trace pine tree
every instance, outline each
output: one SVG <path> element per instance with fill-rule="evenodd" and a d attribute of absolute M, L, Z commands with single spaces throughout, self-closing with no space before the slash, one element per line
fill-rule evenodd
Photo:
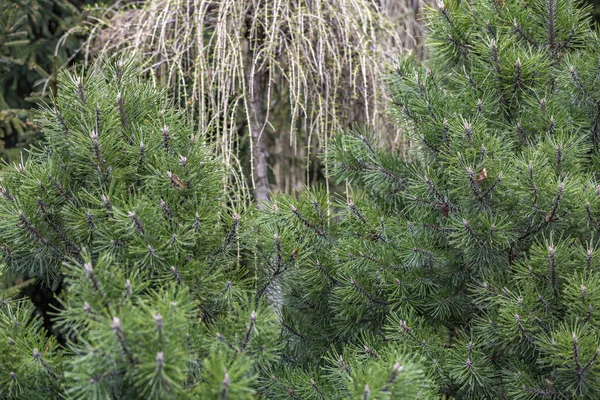
<path fill-rule="evenodd" d="M 316 365 L 329 366 L 330 355 L 350 347 L 383 358 L 398 351 L 420 357 L 439 394 L 464 399 L 595 399 L 600 395 L 600 327 L 596 311 L 600 291 L 599 237 L 600 185 L 598 178 L 600 135 L 600 39 L 590 27 L 589 9 L 569 0 L 514 0 L 473 2 L 448 0 L 427 14 L 429 62 L 421 64 L 407 57 L 389 77 L 392 114 L 418 145 L 410 162 L 378 145 L 377 135 L 360 131 L 336 137 L 327 161 L 338 182 L 351 184 L 347 197 L 329 205 L 319 190 L 306 191 L 301 197 L 275 196 L 260 218 L 261 239 L 256 242 L 262 295 L 279 301 L 289 362 L 298 370 Z"/>
<path fill-rule="evenodd" d="M 6 166 L 0 173 L 0 236 L 4 279 L 30 278 L 55 291 L 60 306 L 48 315 L 53 324 L 48 336 L 42 328 L 42 322 L 27 299 L 4 301 L 0 304 L 0 397 L 13 399 L 86 398 L 94 399 L 253 398 L 259 386 L 259 372 L 271 367 L 278 354 L 278 320 L 265 301 L 255 299 L 253 272 L 239 262 L 237 255 L 240 217 L 226 205 L 224 168 L 202 136 L 193 135 L 181 112 L 172 107 L 164 91 L 141 80 L 139 68 L 133 63 L 95 66 L 81 76 L 63 72 L 57 98 L 43 109 L 41 122 L 46 138 L 43 148 L 33 149 L 25 161 Z"/>

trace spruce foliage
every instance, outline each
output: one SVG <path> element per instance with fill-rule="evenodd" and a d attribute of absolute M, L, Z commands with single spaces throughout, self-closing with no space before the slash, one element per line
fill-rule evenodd
<path fill-rule="evenodd" d="M 432 57 L 425 65 L 406 58 L 390 76 L 393 114 L 418 145 L 410 163 L 378 145 L 375 136 L 363 131 L 337 137 L 327 160 L 337 181 L 348 181 L 355 190 L 331 205 L 319 190 L 308 191 L 298 198 L 277 195 L 262 214 L 263 239 L 257 245 L 263 266 L 264 291 L 280 301 L 286 348 L 291 363 L 302 369 L 326 353 L 351 346 L 366 346 L 381 357 L 399 350 L 421 356 L 439 394 L 464 399 L 595 399 L 600 395 L 600 327 L 597 316 L 600 275 L 598 233 L 600 206 L 600 183 L 597 176 L 600 140 L 600 42 L 597 32 L 590 30 L 589 9 L 568 0 L 514 0 L 473 2 L 448 0 L 428 13 L 428 50 Z M 328 355 L 320 361 L 327 366 Z"/>

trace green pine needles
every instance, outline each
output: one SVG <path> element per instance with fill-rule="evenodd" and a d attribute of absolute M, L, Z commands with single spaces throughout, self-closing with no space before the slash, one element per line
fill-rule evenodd
<path fill-rule="evenodd" d="M 313 364 L 324 350 L 350 346 L 366 346 L 380 356 L 398 351 L 422 356 L 427 375 L 437 386 L 438 394 L 463 399 L 594 399 L 600 397 L 600 322 L 597 315 L 600 275 L 599 225 L 600 217 L 600 183 L 598 179 L 600 127 L 600 39 L 590 28 L 589 10 L 567 0 L 470 2 L 449 0 L 428 13 L 430 62 L 421 65 L 406 59 L 391 76 L 392 113 L 418 144 L 411 164 L 378 146 L 374 137 L 363 131 L 338 137 L 327 161 L 337 179 L 364 190 L 331 205 L 319 190 L 306 192 L 299 198 L 277 196 L 263 213 L 264 238 L 257 245 L 262 257 L 256 265 L 268 265 L 261 279 L 280 302 L 287 350 L 293 364 L 301 369 Z"/>
<path fill-rule="evenodd" d="M 237 399 L 274 398 L 319 399 L 361 397 L 392 398 L 401 394 L 409 398 L 432 391 L 418 356 L 405 354 L 400 347 L 379 356 L 371 348 L 382 343 L 380 338 L 372 337 L 370 347 L 344 346 L 315 352 L 314 363 L 303 369 L 296 368 L 296 355 L 283 350 L 288 337 L 281 338 L 282 318 L 272 301 L 271 286 L 259 280 L 263 269 L 254 269 L 259 253 L 251 254 L 261 233 L 253 228 L 251 212 L 242 217 L 227 207 L 224 169 L 203 137 L 193 135 L 180 112 L 172 107 L 164 92 L 141 80 L 138 67 L 133 63 L 112 65 L 98 64 L 82 76 L 62 73 L 57 98 L 44 110 L 41 122 L 46 134 L 45 147 L 32 150 L 27 160 L 8 166 L 0 172 L 0 238 L 4 278 L 9 281 L 24 277 L 55 293 L 59 305 L 39 319 L 42 309 L 35 309 L 27 298 L 0 302 L 0 397 L 11 399 Z M 279 260 L 281 264 L 293 262 L 295 253 Z"/>
<path fill-rule="evenodd" d="M 141 80 L 136 64 L 98 65 L 82 76 L 62 74 L 57 98 L 43 113 L 46 146 L 32 151 L 28 159 L 0 171 L 0 242 L 5 279 L 30 278 L 55 292 L 59 305 L 48 316 L 51 329 L 47 332 L 27 299 L 0 302 L 0 398 L 200 399 L 595 399 L 600 397 L 600 99 L 600 37 L 590 29 L 589 11 L 568 0 L 513 0 L 474 2 L 449 0 L 428 12 L 430 60 L 425 65 L 406 58 L 390 76 L 391 114 L 417 143 L 410 162 L 380 146 L 375 135 L 360 131 L 336 137 L 325 160 L 336 179 L 350 188 L 345 198 L 330 204 L 327 192 L 315 188 L 296 196 L 277 195 L 261 207 L 238 215 L 228 205 L 225 170 L 203 138 L 192 134 L 181 113 L 170 106 L 164 92 Z"/>
<path fill-rule="evenodd" d="M 59 309 L 52 313 L 54 334 L 61 342 L 61 347 L 53 337 L 46 338 L 28 303 L 5 301 L 0 307 L 0 397 L 17 399 L 82 398 L 96 399 L 173 398 L 254 398 L 258 369 L 273 364 L 278 347 L 275 315 L 260 301 L 253 300 L 253 273 L 236 261 L 239 216 L 224 206 L 223 169 L 202 137 L 192 135 L 181 113 L 172 107 L 164 91 L 141 81 L 135 64 L 95 66 L 84 77 L 62 73 L 58 98 L 43 111 L 42 123 L 46 136 L 45 147 L 32 151 L 26 161 L 6 167 L 1 173 L 0 240 L 7 275 L 32 277 L 55 289 L 62 284 Z"/>

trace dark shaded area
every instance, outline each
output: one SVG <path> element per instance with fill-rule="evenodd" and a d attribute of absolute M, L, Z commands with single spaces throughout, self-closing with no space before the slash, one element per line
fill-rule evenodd
<path fill-rule="evenodd" d="M 594 19 L 596 23 L 596 25 L 600 25 L 600 0 L 587 0 L 588 3 L 594 7 L 592 13 Z"/>
<path fill-rule="evenodd" d="M 53 88 L 57 69 L 66 65 L 71 65 L 79 60 L 77 56 L 79 48 L 87 36 L 86 30 L 83 23 L 90 12 L 85 8 L 97 2 L 92 0 L 2 0 L 0 6 L 0 159 L 12 160 L 26 147 L 40 137 L 41 133 L 35 122 L 35 113 L 31 111 L 43 100 L 47 100 Z"/>
<path fill-rule="evenodd" d="M 60 303 L 57 298 L 60 294 L 62 290 L 62 283 L 59 283 L 57 288 L 52 288 L 38 282 L 26 286 L 22 288 L 17 297 L 18 298 L 29 298 L 35 307 L 35 314 L 43 320 L 43 326 L 48 335 L 52 335 L 56 337 L 60 344 L 64 344 L 64 337 L 61 333 L 56 331 L 52 320 L 52 316 L 57 310 L 61 308 Z"/>

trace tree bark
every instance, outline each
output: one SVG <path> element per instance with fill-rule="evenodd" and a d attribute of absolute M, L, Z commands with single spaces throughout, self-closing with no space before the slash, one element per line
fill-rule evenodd
<path fill-rule="evenodd" d="M 266 130 L 267 107 L 265 100 L 269 75 L 268 70 L 258 70 L 254 68 L 260 64 L 257 60 L 259 49 L 259 42 L 256 37 L 248 36 L 248 43 L 249 49 L 246 67 L 246 79 L 248 91 L 248 100 L 249 110 L 251 114 L 248 128 L 252 141 L 251 165 L 253 176 L 254 197 L 259 205 L 268 199 L 269 191 L 268 171 L 269 171 L 268 159 L 269 155 L 269 149 Z M 249 34 L 252 24 L 252 7 L 249 6 L 248 18 L 246 18 L 246 30 Z M 259 36 L 265 36 L 261 29 L 257 29 L 254 35 Z"/>
<path fill-rule="evenodd" d="M 266 129 L 266 108 L 264 104 L 265 88 L 265 73 L 261 71 L 257 71 L 254 76 L 250 76 L 248 81 L 252 88 L 250 92 L 251 120 L 249 128 L 252 141 L 253 160 L 252 165 L 254 177 L 254 197 L 259 203 L 267 200 L 269 192 L 268 169 L 269 169 L 268 163 L 269 151 Z M 250 69 L 248 73 L 250 74 L 253 66 L 249 66 Z"/>

